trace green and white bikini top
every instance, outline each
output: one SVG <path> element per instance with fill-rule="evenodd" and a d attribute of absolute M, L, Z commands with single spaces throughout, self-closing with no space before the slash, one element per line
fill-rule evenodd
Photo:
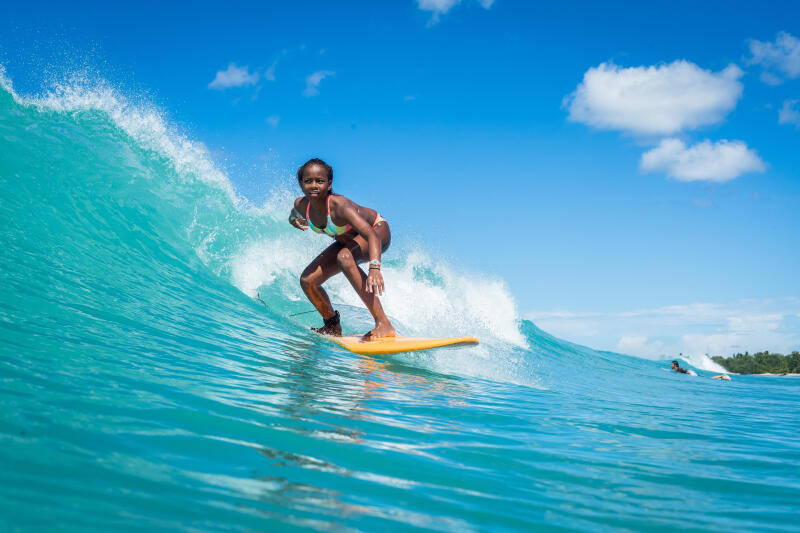
<path fill-rule="evenodd" d="M 352 225 L 338 226 L 333 223 L 330 214 L 330 193 L 327 198 L 327 225 L 323 228 L 320 229 L 313 224 L 310 218 L 310 199 L 307 206 L 306 220 L 310 229 L 317 233 L 323 233 L 323 232 L 332 237 L 336 237 L 345 233 L 352 229 Z"/>

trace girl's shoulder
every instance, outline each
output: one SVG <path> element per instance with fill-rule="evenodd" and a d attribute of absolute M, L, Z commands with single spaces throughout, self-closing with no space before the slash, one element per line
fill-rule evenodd
<path fill-rule="evenodd" d="M 330 203 L 331 207 L 336 208 L 343 208 L 351 206 L 356 206 L 356 204 L 349 199 L 339 194 L 330 194 Z"/>
<path fill-rule="evenodd" d="M 346 212 L 354 209 L 357 214 L 360 206 L 348 198 L 338 194 L 334 194 L 330 196 L 330 213 L 338 216 L 339 217 L 347 217 Z"/>
<path fill-rule="evenodd" d="M 302 209 L 306 209 L 305 208 L 307 201 L 306 196 L 300 196 L 302 197 L 297 197 L 294 201 L 294 208 L 298 210 L 299 211 L 302 207 Z"/>

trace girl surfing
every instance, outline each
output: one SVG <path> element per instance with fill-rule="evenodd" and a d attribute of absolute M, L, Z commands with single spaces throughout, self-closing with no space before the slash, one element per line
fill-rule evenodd
<path fill-rule="evenodd" d="M 338 336 L 342 335 L 339 312 L 333 309 L 327 293 L 321 286 L 325 281 L 340 272 L 344 274 L 372 315 L 375 321 L 375 328 L 363 336 L 364 340 L 396 336 L 395 330 L 384 312 L 379 299 L 385 289 L 381 271 L 381 255 L 390 245 L 391 235 L 388 223 L 375 210 L 361 206 L 332 191 L 333 172 L 332 167 L 320 159 L 315 158 L 309 160 L 297 170 L 297 179 L 304 196 L 297 198 L 289 218 L 290 225 L 302 230 L 312 229 L 315 233 L 325 233 L 336 240 L 316 257 L 303 271 L 300 278 L 301 288 L 325 321 L 322 328 L 312 328 L 319 333 Z M 368 275 L 357 265 L 369 261 Z"/>

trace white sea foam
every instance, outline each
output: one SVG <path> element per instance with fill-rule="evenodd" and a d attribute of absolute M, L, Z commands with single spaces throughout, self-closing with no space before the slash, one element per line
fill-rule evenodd
<path fill-rule="evenodd" d="M 519 316 L 512 296 L 502 281 L 474 274 L 462 273 L 443 263 L 434 263 L 420 251 L 402 254 L 391 248 L 384 258 L 383 274 L 386 284 L 386 292 L 381 300 L 400 335 L 436 337 L 472 335 L 480 340 L 480 346 L 430 354 L 424 353 L 401 356 L 415 361 L 415 365 L 441 372 L 519 384 L 541 388 L 540 379 L 535 372 L 535 361 L 526 356 L 527 343 L 519 328 Z M 291 302 L 308 302 L 299 285 L 299 275 L 311 259 L 332 241 L 327 237 L 295 230 L 286 225 L 287 231 L 276 237 L 261 239 L 248 245 L 230 258 L 231 282 L 246 294 L 254 297 L 262 288 Z M 331 277 L 324 285 L 334 304 L 364 308 L 363 304 L 344 276 Z M 355 318 L 351 309 L 343 310 L 344 324 L 351 327 L 369 327 L 368 314 Z M 399 254 L 403 259 L 392 259 Z"/>
<path fill-rule="evenodd" d="M 443 263 L 435 264 L 423 253 L 416 251 L 409 254 L 401 261 L 392 260 L 393 250 L 389 250 L 384 260 L 383 274 L 386 284 L 386 292 L 382 300 L 385 310 L 396 322 L 401 334 L 440 337 L 445 336 L 474 335 L 519 347 L 526 347 L 526 342 L 518 327 L 519 317 L 513 298 L 503 282 L 472 274 L 458 273 L 451 267 Z M 307 263 L 331 241 L 325 237 L 303 233 L 292 229 L 287 225 L 287 233 L 250 244 L 230 259 L 231 282 L 246 294 L 254 296 L 262 286 L 273 286 L 291 300 L 305 300 L 297 279 Z M 348 305 L 363 307 L 358 296 L 343 276 L 336 276 L 327 282 L 325 286 L 332 300 Z"/>
<path fill-rule="evenodd" d="M 706 354 L 701 354 L 696 352 L 689 354 L 684 354 L 681 358 L 693 367 L 704 370 L 714 372 L 723 373 L 727 371 L 723 367 L 716 363 Z"/>
<path fill-rule="evenodd" d="M 5 67 L 0 63 L 0 87 L 1 87 L 10 94 L 11 94 L 15 101 L 20 102 L 19 98 L 13 89 L 13 85 L 10 79 L 7 77 Z"/>
<path fill-rule="evenodd" d="M 514 300 L 503 281 L 473 274 L 459 273 L 445 263 L 435 263 L 421 251 L 414 251 L 396 268 L 389 267 L 385 274 L 388 289 L 385 306 L 389 314 L 396 317 L 415 334 L 437 336 L 452 335 L 458 332 L 482 334 L 522 348 L 527 345 L 518 327 L 519 317 Z M 434 274 L 435 281 L 426 280 L 419 272 Z"/>
<path fill-rule="evenodd" d="M 291 300 L 296 300 L 300 298 L 301 294 L 298 281 L 300 273 L 314 255 L 307 245 L 290 236 L 282 236 L 271 239 L 264 239 L 249 246 L 242 252 L 234 256 L 230 262 L 231 280 L 234 285 L 247 295 L 255 297 L 259 288 L 279 283 L 283 293 Z"/>
<path fill-rule="evenodd" d="M 104 81 L 90 81 L 76 76 L 68 82 L 54 83 L 51 89 L 39 96 L 21 96 L 13 90 L 13 85 L 6 75 L 4 67 L 0 64 L 0 86 L 11 94 L 18 105 L 33 106 L 43 111 L 66 112 L 97 111 L 104 113 L 118 127 L 145 149 L 154 151 L 169 161 L 181 177 L 199 180 L 222 190 L 234 205 L 240 205 L 245 201 L 237 195 L 229 179 L 213 162 L 209 152 L 203 143 L 190 140 L 168 121 L 165 114 L 149 103 L 135 103 Z"/>

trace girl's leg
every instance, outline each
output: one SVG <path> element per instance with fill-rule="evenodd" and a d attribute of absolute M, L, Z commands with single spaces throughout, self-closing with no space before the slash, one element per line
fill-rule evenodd
<path fill-rule="evenodd" d="M 383 309 L 377 293 L 366 292 L 366 284 L 367 274 L 357 265 L 368 260 L 368 246 L 366 240 L 359 235 L 353 238 L 347 247 L 343 247 L 338 251 L 336 256 L 339 269 L 344 274 L 374 318 L 376 327 L 363 336 L 367 338 L 390 337 L 395 336 L 396 332 Z M 387 225 L 383 223 L 374 228 L 381 241 L 383 251 L 388 248 L 390 240 L 390 233 Z"/>
<path fill-rule="evenodd" d="M 344 247 L 340 243 L 334 242 L 315 258 L 303 271 L 300 278 L 300 284 L 307 297 L 324 319 L 331 319 L 337 315 L 325 290 L 321 286 L 325 281 L 341 271 L 337 259 L 337 254 Z M 338 325 L 320 332 L 341 335 L 341 326 Z"/>

